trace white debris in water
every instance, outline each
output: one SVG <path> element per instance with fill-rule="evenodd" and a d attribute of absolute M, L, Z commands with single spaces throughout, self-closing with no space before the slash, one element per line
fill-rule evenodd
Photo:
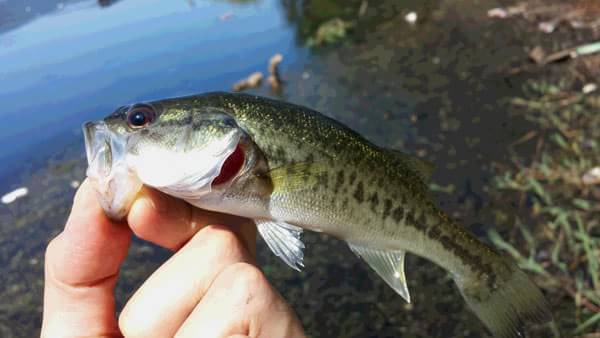
<path fill-rule="evenodd" d="M 594 83 L 588 83 L 583 86 L 582 91 L 583 94 L 588 94 L 597 90 L 597 85 Z"/>
<path fill-rule="evenodd" d="M 28 193 L 28 188 L 24 187 L 22 187 L 17 189 L 2 196 L 1 201 L 4 204 L 9 204 L 13 202 L 19 198 L 26 196 Z"/>
<path fill-rule="evenodd" d="M 405 15 L 404 20 L 410 24 L 415 24 L 418 18 L 418 16 L 416 12 L 412 11 Z"/>
<path fill-rule="evenodd" d="M 538 29 L 545 33 L 553 33 L 556 28 L 556 23 L 554 22 L 542 22 L 538 24 Z"/>
<path fill-rule="evenodd" d="M 488 9 L 487 16 L 491 18 L 498 18 L 502 19 L 508 17 L 508 15 L 509 15 L 507 10 L 503 8 L 494 8 L 489 10 Z"/>
<path fill-rule="evenodd" d="M 70 186 L 74 189 L 76 189 L 80 186 L 80 182 L 78 180 L 74 180 L 70 182 Z"/>
<path fill-rule="evenodd" d="M 600 167 L 594 167 L 588 171 L 582 176 L 582 180 L 583 184 L 588 185 L 600 184 Z"/>
<path fill-rule="evenodd" d="M 222 21 L 226 21 L 234 17 L 234 13 L 230 11 L 228 11 L 219 16 L 219 19 Z"/>

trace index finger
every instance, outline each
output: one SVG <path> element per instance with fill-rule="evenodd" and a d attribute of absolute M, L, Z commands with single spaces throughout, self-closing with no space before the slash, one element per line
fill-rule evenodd
<path fill-rule="evenodd" d="M 256 251 L 256 228 L 252 220 L 236 216 L 203 210 L 194 207 L 184 201 L 165 194 L 153 189 L 144 187 L 138 195 L 131 208 L 127 217 L 128 224 L 136 235 L 143 239 L 172 250 L 178 250 L 200 230 L 208 225 L 217 224 L 224 224 L 231 226 L 231 230 L 235 232 L 245 245 L 247 250 L 254 256 Z"/>

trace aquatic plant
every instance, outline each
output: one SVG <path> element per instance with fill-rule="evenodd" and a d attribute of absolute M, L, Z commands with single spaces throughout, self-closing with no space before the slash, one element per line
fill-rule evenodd
<path fill-rule="evenodd" d="M 493 181 L 493 189 L 500 199 L 517 201 L 518 208 L 528 206 L 531 211 L 526 219 L 503 212 L 497 212 L 498 223 L 506 225 L 501 234 L 495 230 L 488 231 L 489 238 L 497 247 L 507 252 L 519 262 L 520 266 L 539 275 L 538 283 L 556 298 L 562 296 L 571 296 L 574 306 L 574 316 L 576 325 L 567 336 L 575 336 L 588 332 L 596 332 L 600 327 L 600 184 L 585 184 L 581 177 L 600 164 L 600 116 L 597 112 L 600 107 L 600 97 L 568 90 L 569 84 L 565 81 L 555 85 L 544 82 L 528 83 L 525 88 L 526 96 L 512 99 L 512 106 L 526 119 L 534 123 L 537 128 L 528 132 L 511 146 L 512 164 L 496 164 L 497 175 Z M 526 148 L 533 149 L 533 156 L 526 156 Z M 557 316 L 556 320 L 560 322 L 565 320 Z"/>

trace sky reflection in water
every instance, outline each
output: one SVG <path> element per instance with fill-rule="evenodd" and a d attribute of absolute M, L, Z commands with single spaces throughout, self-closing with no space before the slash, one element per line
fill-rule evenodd
<path fill-rule="evenodd" d="M 53 153 L 76 134 L 78 138 L 81 121 L 104 116 L 120 105 L 139 100 L 147 100 L 217 90 L 228 90 L 233 82 L 256 70 L 266 71 L 266 62 L 271 55 L 279 51 L 286 56 L 286 62 L 293 62 L 305 54 L 294 42 L 294 29 L 288 26 L 277 1 L 246 2 L 238 5 L 219 1 L 195 1 L 126 0 L 115 3 L 108 7 L 102 7 L 94 0 L 57 5 L 53 11 L 36 17 L 24 24 L 0 34 L 0 107 L 0 143 L 12 145 L 0 147 L 1 177 L 18 168 L 27 160 Z M 3 5 L 15 8 L 20 7 L 8 1 Z M 0 187 L 10 182 L 0 182 Z"/>

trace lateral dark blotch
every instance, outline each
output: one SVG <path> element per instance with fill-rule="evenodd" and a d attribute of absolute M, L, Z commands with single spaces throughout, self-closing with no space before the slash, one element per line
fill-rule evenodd
<path fill-rule="evenodd" d="M 348 207 L 349 201 L 347 197 L 343 199 L 342 204 L 342 209 L 346 209 Z"/>
<path fill-rule="evenodd" d="M 416 227 L 416 221 L 414 213 L 414 211 L 409 210 L 407 213 L 406 217 L 406 221 L 405 224 L 414 227 Z"/>
<path fill-rule="evenodd" d="M 420 226 L 425 227 L 427 226 L 427 221 L 426 216 L 424 212 L 421 212 L 418 218 L 418 222 Z"/>
<path fill-rule="evenodd" d="M 404 216 L 405 210 L 402 206 L 399 206 L 395 208 L 392 214 L 392 218 L 397 222 L 400 222 Z"/>
<path fill-rule="evenodd" d="M 379 204 L 379 199 L 378 194 L 379 193 L 375 192 L 370 196 L 369 200 L 371 209 L 375 212 L 376 208 Z"/>
<path fill-rule="evenodd" d="M 357 201 L 361 204 L 364 200 L 364 190 L 362 181 L 359 181 L 353 195 L 356 201 Z"/>
<path fill-rule="evenodd" d="M 353 186 L 355 179 L 356 181 L 357 175 L 355 171 L 352 171 L 350 175 L 348 184 Z"/>
<path fill-rule="evenodd" d="M 344 183 L 344 174 L 343 170 L 341 170 L 337 172 L 336 176 L 336 180 L 334 188 L 334 193 L 336 193 L 337 194 Z"/>
<path fill-rule="evenodd" d="M 328 189 L 328 185 L 329 181 L 328 178 L 327 173 L 323 172 L 324 173 L 319 173 L 317 176 L 317 185 L 322 186 L 324 190 L 325 189 Z"/>
<path fill-rule="evenodd" d="M 436 224 L 436 225 L 431 226 L 427 232 L 427 236 L 432 239 L 437 239 L 440 237 L 441 233 L 439 227 L 440 224 Z"/>
<path fill-rule="evenodd" d="M 470 252 L 459 243 L 452 240 L 452 238 L 446 235 L 439 236 L 439 241 L 444 248 L 452 252 L 457 256 L 467 265 L 474 271 L 477 271 L 481 273 L 484 273 L 491 277 L 494 276 L 492 267 L 488 264 L 484 264 L 479 256 L 471 254 Z M 491 282 L 492 283 L 496 282 L 493 279 Z"/>
<path fill-rule="evenodd" d="M 383 219 L 387 219 L 387 217 L 389 217 L 391 210 L 392 206 L 392 202 L 390 199 L 386 199 L 385 201 L 384 199 L 384 205 L 383 216 L 382 214 Z"/>

